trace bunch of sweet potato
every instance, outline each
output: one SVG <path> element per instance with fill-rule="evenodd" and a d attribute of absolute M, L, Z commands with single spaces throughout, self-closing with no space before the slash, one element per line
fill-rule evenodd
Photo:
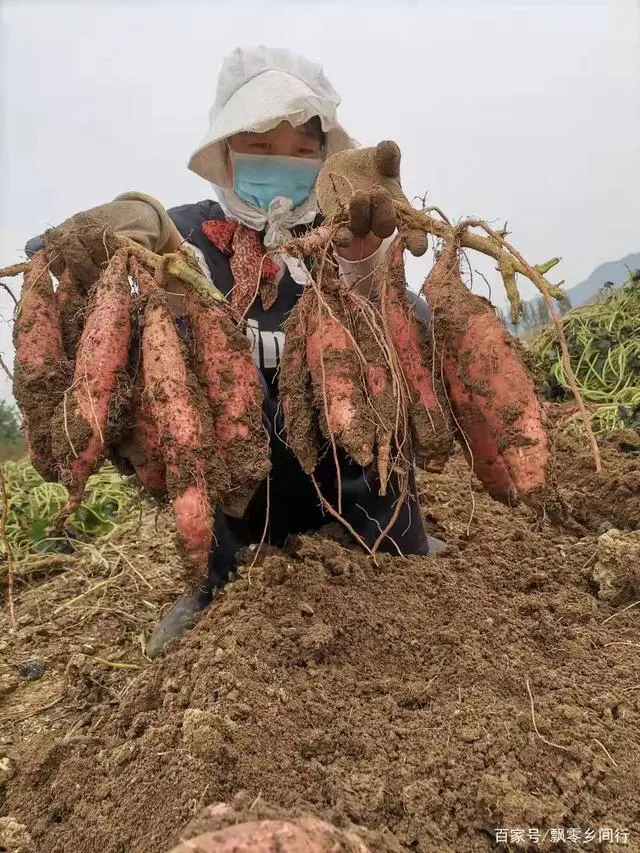
<path fill-rule="evenodd" d="M 424 283 L 423 292 L 432 314 L 429 324 L 418 319 L 408 304 L 403 260 L 404 238 L 401 234 L 394 240 L 378 273 L 373 295 L 364 298 L 343 287 L 320 239 L 303 238 L 298 245 L 305 251 L 322 258 L 321 271 L 310 284 L 287 321 L 280 385 L 288 441 L 304 469 L 312 474 L 320 453 L 339 448 L 365 467 L 376 459 L 380 492 L 384 494 L 390 471 L 412 463 L 431 471 L 440 471 L 457 436 L 475 473 L 493 497 L 508 504 L 533 497 L 545 486 L 550 452 L 541 409 L 531 377 L 512 338 L 503 327 L 490 303 L 470 292 L 461 281 L 457 245 L 454 240 L 447 245 Z"/>
<path fill-rule="evenodd" d="M 406 298 L 402 241 L 399 237 L 390 249 L 377 293 L 362 296 L 341 286 L 335 267 L 328 261 L 317 281 L 307 288 L 285 324 L 285 341 L 280 380 L 280 391 L 288 441 L 305 471 L 312 473 L 322 452 L 330 445 L 341 448 L 358 463 L 366 467 L 376 460 L 380 493 L 384 494 L 394 461 L 413 459 L 424 467 L 443 466 L 451 450 L 453 430 L 439 375 L 433 369 L 433 359 L 426 328 L 415 317 Z"/>
<path fill-rule="evenodd" d="M 183 335 L 179 334 L 160 281 L 134 250 L 120 248 L 87 293 L 66 269 L 54 287 L 46 254 L 40 251 L 27 266 L 14 327 L 16 358 L 14 392 L 24 417 L 26 438 L 33 464 L 46 479 L 60 480 L 69 487 L 69 501 L 60 523 L 80 504 L 88 476 L 108 457 L 131 468 L 152 496 L 170 499 L 188 565 L 203 570 L 212 534 L 213 506 L 220 505 L 228 514 L 240 517 L 270 467 L 268 437 L 262 426 L 262 390 L 248 341 L 226 303 L 210 298 L 198 288 L 185 288 Z M 423 291 L 432 313 L 428 325 L 415 316 L 407 297 L 403 258 L 406 234 L 397 235 L 375 277 L 375 288 L 365 296 L 343 285 L 328 250 L 333 232 L 325 225 L 301 241 L 315 256 L 315 272 L 285 324 L 285 344 L 279 381 L 287 439 L 304 471 L 312 475 L 322 453 L 345 454 L 364 467 L 376 464 L 379 492 L 384 495 L 392 472 L 406 473 L 412 464 L 437 472 L 445 464 L 457 436 L 477 476 L 494 498 L 510 503 L 544 492 L 550 451 L 534 384 L 514 342 L 487 301 L 469 292 L 460 277 L 458 244 L 449 239 L 426 280 Z"/>
<path fill-rule="evenodd" d="M 88 477 L 109 457 L 134 470 L 142 484 L 157 498 L 170 498 L 187 563 L 200 573 L 205 566 L 212 535 L 213 506 L 219 504 L 231 515 L 241 516 L 256 488 L 269 471 L 268 439 L 262 425 L 263 395 L 248 341 L 225 306 L 190 290 L 185 297 L 185 334 L 180 336 L 163 290 L 143 263 L 126 249 L 119 249 L 88 293 L 84 292 L 67 269 L 60 277 L 55 289 L 44 250 L 32 259 L 25 274 L 14 326 L 15 360 L 14 392 L 23 415 L 25 435 L 33 464 L 45 479 L 62 481 L 69 488 L 69 500 L 59 524 L 80 504 Z"/>

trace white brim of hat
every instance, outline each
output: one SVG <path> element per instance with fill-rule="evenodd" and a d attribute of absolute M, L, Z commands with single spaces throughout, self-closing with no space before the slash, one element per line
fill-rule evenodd
<path fill-rule="evenodd" d="M 229 186 L 225 140 L 240 132 L 265 132 L 274 128 L 283 121 L 288 121 L 296 127 L 319 115 L 326 138 L 325 155 L 357 146 L 336 120 L 336 104 L 331 100 L 318 95 L 304 82 L 297 77 L 282 70 L 270 69 L 254 77 L 237 90 L 219 110 L 212 110 L 210 129 L 199 147 L 190 158 L 187 168 L 218 186 Z"/>

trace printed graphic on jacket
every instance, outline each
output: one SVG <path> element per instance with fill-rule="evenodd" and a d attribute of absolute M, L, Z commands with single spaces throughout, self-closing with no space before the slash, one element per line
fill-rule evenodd
<path fill-rule="evenodd" d="M 271 331 L 267 330 L 261 331 L 257 320 L 249 319 L 247 325 L 246 333 L 252 345 L 254 359 L 259 368 L 264 371 L 276 370 L 283 352 L 284 342 L 285 337 L 283 331 Z"/>

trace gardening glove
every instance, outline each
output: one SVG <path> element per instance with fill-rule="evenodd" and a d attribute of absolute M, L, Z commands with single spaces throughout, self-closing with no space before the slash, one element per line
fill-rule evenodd
<path fill-rule="evenodd" d="M 316 192 L 321 211 L 327 219 L 346 222 L 345 226 L 336 234 L 336 245 L 348 246 L 353 237 L 364 238 L 371 234 L 382 240 L 391 236 L 399 225 L 393 201 L 410 206 L 401 186 L 400 177 L 401 152 L 396 143 L 391 141 L 383 141 L 375 147 L 343 150 L 329 157 L 322 166 L 316 184 Z M 427 247 L 426 235 L 418 236 L 418 232 L 411 232 L 411 239 L 406 243 L 414 255 L 423 255 Z"/>
<path fill-rule="evenodd" d="M 114 201 L 74 215 L 59 226 L 48 230 L 43 236 L 29 241 L 26 246 L 27 254 L 31 255 L 40 248 L 46 248 L 51 254 L 51 268 L 54 275 L 59 276 L 64 268 L 68 267 L 80 284 L 87 288 L 99 277 L 103 266 L 116 249 L 112 234 L 118 233 L 128 237 L 145 248 L 159 253 L 170 240 L 176 229 L 167 213 L 157 200 L 142 193 L 130 192 L 117 197 Z"/>

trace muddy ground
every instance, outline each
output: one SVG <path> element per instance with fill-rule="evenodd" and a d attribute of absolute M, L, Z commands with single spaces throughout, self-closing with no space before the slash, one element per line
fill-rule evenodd
<path fill-rule="evenodd" d="M 491 501 L 470 478 L 463 457 L 455 456 L 443 474 L 421 476 L 421 500 L 429 530 L 451 544 L 446 554 L 424 559 L 369 558 L 346 547 L 339 531 L 294 539 L 286 549 L 248 553 L 240 578 L 227 589 L 193 633 L 154 664 L 143 658 L 143 636 L 180 589 L 167 518 L 135 519 L 96 549 L 17 579 L 17 635 L 0 623 L 0 692 L 0 785 L 5 792 L 0 821 L 0 850 L 27 853 L 163 853 L 194 830 L 193 820 L 205 806 L 243 795 L 246 802 L 267 802 L 290 813 L 308 812 L 341 823 L 352 822 L 382 833 L 390 850 L 449 853 L 497 850 L 640 850 L 640 562 L 640 456 L 631 452 L 638 436 L 626 434 L 604 444 L 605 474 L 596 476 L 584 445 L 559 439 L 559 483 L 572 515 L 563 528 Z"/>

